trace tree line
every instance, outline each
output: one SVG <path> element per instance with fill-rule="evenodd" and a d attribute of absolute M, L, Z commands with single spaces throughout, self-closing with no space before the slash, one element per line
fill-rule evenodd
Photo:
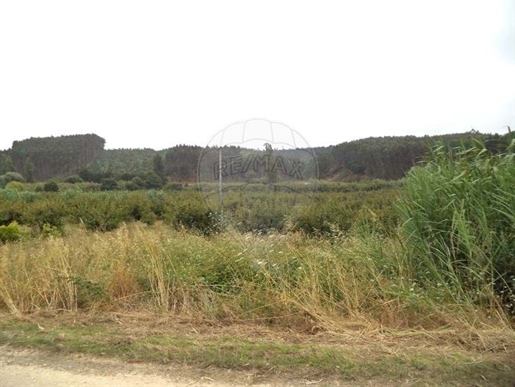
<path fill-rule="evenodd" d="M 450 149 L 460 146 L 470 147 L 474 139 L 483 142 L 488 150 L 495 154 L 502 152 L 506 149 L 513 137 L 513 132 L 505 135 L 493 134 L 482 134 L 474 130 L 468 133 L 418 137 L 412 136 L 367 138 L 349 142 L 345 142 L 335 146 L 316 149 L 320 178 L 341 181 L 355 181 L 365 179 L 375 179 L 394 180 L 402 178 L 412 167 L 425 160 L 431 147 L 440 142 Z"/>
<path fill-rule="evenodd" d="M 207 157 L 213 165 L 218 161 L 218 149 L 205 149 L 199 146 L 181 145 L 158 151 L 151 149 L 122 149 L 104 150 L 105 140 L 94 134 L 55 137 L 33 138 L 14 142 L 11 149 L 0 152 L 0 188 L 11 181 L 39 182 L 54 179 L 58 179 L 72 183 L 84 181 L 103 184 L 106 189 L 126 188 L 131 190 L 144 189 L 160 189 L 168 182 L 192 183 L 196 181 L 200 157 Z M 439 140 L 450 148 L 463 144 L 467 145 L 474 139 L 484 142 L 488 150 L 497 153 L 506 148 L 513 135 L 484 134 L 474 131 L 468 133 L 418 137 L 409 136 L 368 138 L 310 150 L 273 150 L 274 154 L 298 159 L 314 153 L 317 157 L 304 159 L 305 167 L 311 170 L 318 170 L 318 176 L 324 180 L 345 181 L 349 182 L 374 179 L 395 180 L 402 178 L 415 165 L 425 159 L 431 146 Z M 224 157 L 241 160 L 247 160 L 250 150 L 234 146 L 223 148 Z M 262 150 L 264 156 L 273 149 Z M 231 176 L 233 182 L 238 179 Z"/>

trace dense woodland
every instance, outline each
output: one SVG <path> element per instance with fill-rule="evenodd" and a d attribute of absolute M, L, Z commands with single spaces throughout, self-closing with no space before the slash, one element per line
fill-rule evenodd
<path fill-rule="evenodd" d="M 104 150 L 105 139 L 93 134 L 55 137 L 35 138 L 14 142 L 12 148 L 0 153 L 0 185 L 4 186 L 10 181 L 39 182 L 54 179 L 75 183 L 83 181 L 102 184 L 106 190 L 119 188 L 133 190 L 149 188 L 161 188 L 168 182 L 190 183 L 197 181 L 197 172 L 199 157 L 206 151 L 198 146 L 181 145 L 158 151 L 151 149 L 122 149 Z M 506 148 L 513 134 L 500 135 L 482 134 L 475 131 L 469 133 L 419 137 L 412 136 L 368 138 L 310 150 L 316 154 L 316 166 L 313 157 L 308 166 L 313 170 L 318 169 L 319 177 L 325 180 L 348 182 L 374 179 L 395 180 L 402 178 L 414 165 L 423 160 L 431 146 L 440 140 L 449 147 L 468 144 L 474 139 L 484 142 L 487 148 L 494 153 Z M 237 147 L 224 148 L 224 156 L 244 158 L 249 150 Z M 291 155 L 296 151 L 275 150 L 276 154 Z M 217 153 L 213 152 L 213 162 Z"/>
<path fill-rule="evenodd" d="M 454 148 L 461 145 L 469 146 L 473 139 L 484 142 L 488 150 L 497 153 L 505 149 L 513 137 L 510 133 L 504 136 L 498 135 L 484 134 L 474 131 L 468 133 L 420 137 L 410 136 L 369 138 L 343 143 L 332 147 L 316 149 L 320 178 L 341 181 L 351 181 L 365 179 L 377 179 L 394 180 L 402 178 L 414 165 L 422 161 L 427 155 L 430 148 L 440 141 L 450 148 Z"/>
<path fill-rule="evenodd" d="M 91 163 L 99 158 L 104 150 L 105 139 L 91 133 L 86 135 L 76 135 L 56 137 L 34 138 L 14 142 L 11 149 L 6 152 L 2 155 L 3 162 L 0 161 L 0 172 L 9 172 L 9 168 L 23 175 L 24 179 L 28 182 L 46 180 L 55 177 L 64 177 L 72 175 L 85 168 Z M 3 166 L 4 171 L 1 170 Z"/>

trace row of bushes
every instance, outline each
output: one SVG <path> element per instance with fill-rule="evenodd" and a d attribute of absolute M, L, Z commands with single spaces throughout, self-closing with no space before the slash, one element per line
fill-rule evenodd
<path fill-rule="evenodd" d="M 69 190 L 87 192 L 110 191 L 118 190 L 123 191 L 134 191 L 152 189 L 161 189 L 167 191 L 178 191 L 191 186 L 176 182 L 169 182 L 163 185 L 158 185 L 150 186 L 138 177 L 129 182 L 120 182 L 111 178 L 103 179 L 100 183 L 84 182 L 69 182 L 68 179 L 61 181 L 50 180 L 43 183 L 25 183 L 20 175 L 16 173 L 11 173 L 7 174 L 8 179 L 3 181 L 0 175 L 0 188 L 4 188 L 19 191 L 46 192 L 56 192 Z M 9 180 L 12 176 L 11 175 L 20 176 L 15 180 Z"/>
<path fill-rule="evenodd" d="M 21 175 L 10 171 L 5 175 L 0 176 L 0 187 L 19 191 L 52 192 L 71 190 L 77 190 L 86 192 L 109 191 L 115 190 L 126 191 L 150 190 L 179 191 L 185 189 L 200 189 L 205 193 L 218 192 L 219 188 L 218 183 L 206 183 L 194 184 L 175 182 L 162 183 L 157 181 L 157 177 L 149 174 L 145 177 L 137 176 L 128 181 L 118 180 L 111 178 L 105 178 L 98 182 L 85 182 L 78 177 L 72 176 L 61 181 L 51 180 L 41 183 L 26 183 Z M 378 191 L 386 189 L 399 189 L 402 185 L 402 181 L 373 180 L 356 183 L 328 182 L 315 180 L 302 183 L 287 183 L 274 185 L 274 190 L 295 192 L 299 194 L 318 192 L 333 192 L 338 193 L 372 191 Z M 244 183 L 224 183 L 223 188 L 224 192 L 237 191 L 244 185 L 246 192 L 268 192 L 271 187 L 259 181 Z"/>
<path fill-rule="evenodd" d="M 216 200 L 211 204 L 209 198 L 201 196 L 200 192 L 193 190 L 167 192 L 154 190 L 130 192 L 126 191 L 98 192 L 65 191 L 53 193 L 6 190 L 0 190 L 0 225 L 7 225 L 14 221 L 22 225 L 41 228 L 46 224 L 62 229 L 66 223 L 82 223 L 89 230 L 108 231 L 115 229 L 123 222 L 138 221 L 151 224 L 159 220 L 178 227 L 183 226 L 205 234 L 209 234 L 230 226 L 242 232 L 267 232 L 273 229 L 282 232 L 290 230 L 301 230 L 308 234 L 325 234 L 348 231 L 355 224 L 371 226 L 385 233 L 391 233 L 397 223 L 392 204 L 396 196 L 396 190 L 340 193 L 316 193 L 312 195 L 298 195 L 294 192 L 271 193 L 267 192 L 225 192 L 222 210 Z"/>

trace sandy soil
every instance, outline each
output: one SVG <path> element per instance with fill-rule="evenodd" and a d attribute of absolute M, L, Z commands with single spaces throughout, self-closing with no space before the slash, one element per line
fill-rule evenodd
<path fill-rule="evenodd" d="M 247 382 L 241 379 L 242 375 L 234 375 L 233 381 L 229 372 L 225 375 L 216 376 L 214 372 L 205 372 L 211 376 L 203 375 L 197 370 L 179 366 L 163 366 L 148 364 L 139 364 L 125 363 L 111 359 L 106 359 L 74 354 L 66 356 L 52 353 L 28 350 L 15 350 L 3 347 L 0 353 L 0 386 L 4 387 L 33 386 L 53 386 L 58 387 L 81 386 L 191 386 L 212 386 L 243 385 L 252 383 L 252 379 Z M 253 375 L 249 375 L 250 380 Z"/>
<path fill-rule="evenodd" d="M 62 355 L 43 351 L 13 349 L 8 347 L 1 347 L 0 352 L 0 387 L 53 386 L 57 387 L 84 386 L 92 387 L 109 386 L 176 386 L 180 387 L 191 386 L 208 386 L 212 387 L 231 386 L 242 386 L 251 385 L 260 387 L 269 386 L 325 385 L 329 381 L 319 380 L 289 381 L 286 375 L 275 377 L 273 381 L 259 382 L 259 376 L 251 373 L 218 370 L 212 369 L 194 369 L 187 366 L 167 365 L 158 365 L 142 363 L 125 363 L 117 360 L 97 358 L 85 355 L 75 354 Z M 333 380 L 330 385 L 336 385 Z"/>

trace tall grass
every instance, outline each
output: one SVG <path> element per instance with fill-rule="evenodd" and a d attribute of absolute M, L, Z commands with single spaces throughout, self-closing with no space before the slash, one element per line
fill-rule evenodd
<path fill-rule="evenodd" d="M 477 312 L 466 309 L 439 289 L 428 292 L 416 284 L 406 269 L 406 257 L 399 241 L 373 232 L 326 238 L 306 238 L 302 233 L 258 235 L 227 232 L 209 237 L 174 229 L 161 223 L 151 226 L 133 222 L 108 233 L 95 233 L 75 226 L 67 230 L 63 237 L 38 240 L 30 239 L 0 246 L 0 307 L 17 314 L 29 313 L 39 310 L 89 311 L 96 310 L 154 310 L 202 320 L 225 322 L 248 321 L 285 326 L 303 330 L 329 329 L 335 331 L 350 327 L 373 328 L 384 326 L 393 328 L 459 326 L 475 326 L 486 323 L 500 325 L 508 324 L 504 318 L 492 319 L 492 312 L 484 309 Z"/>
<path fill-rule="evenodd" d="M 497 308 L 501 303 L 511 314 L 515 311 L 515 139 L 504 154 L 493 155 L 479 142 L 475 142 L 473 147 L 448 149 L 441 145 L 432 151 L 426 165 L 415 168 L 410 172 L 405 182 L 405 198 L 400 204 L 411 267 L 415 278 L 429 287 L 437 286 L 445 288 L 455 300 L 474 307 Z"/>

